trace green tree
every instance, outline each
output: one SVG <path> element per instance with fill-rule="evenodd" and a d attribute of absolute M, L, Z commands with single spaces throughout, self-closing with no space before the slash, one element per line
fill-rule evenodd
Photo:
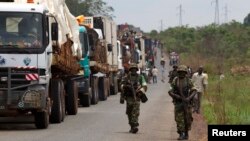
<path fill-rule="evenodd" d="M 157 30 L 152 30 L 149 34 L 150 37 L 153 38 L 157 38 L 158 34 Z"/>
<path fill-rule="evenodd" d="M 244 19 L 244 25 L 250 25 L 250 12 Z"/>
<path fill-rule="evenodd" d="M 83 0 L 85 1 L 79 0 L 66 0 L 66 3 L 70 10 L 72 14 L 76 16 L 80 15 L 91 16 L 105 16 L 111 18 L 111 19 L 114 18 L 114 15 L 112 14 L 114 11 L 113 7 L 109 6 L 108 5 L 107 3 L 101 0 Z"/>

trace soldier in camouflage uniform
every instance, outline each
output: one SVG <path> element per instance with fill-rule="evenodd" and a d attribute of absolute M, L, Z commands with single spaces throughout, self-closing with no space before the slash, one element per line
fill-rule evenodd
<path fill-rule="evenodd" d="M 138 69 L 136 64 L 131 64 L 129 70 L 129 72 L 122 78 L 121 87 L 121 92 L 120 103 L 123 104 L 126 99 L 127 106 L 126 107 L 126 113 L 128 117 L 129 125 L 131 126 L 130 133 L 137 133 L 138 131 L 138 125 L 139 127 L 138 119 L 140 112 L 140 101 L 144 102 L 142 103 L 146 102 L 144 98 L 146 97 L 145 93 L 147 89 L 147 84 L 143 76 L 144 75 L 141 75 L 137 74 Z"/>
<path fill-rule="evenodd" d="M 179 140 L 183 140 L 188 139 L 188 131 L 191 130 L 191 125 L 193 120 L 192 116 L 192 112 L 191 108 L 192 106 L 191 104 L 192 100 L 196 93 L 196 90 L 195 90 L 191 81 L 187 76 L 187 67 L 184 65 L 180 65 L 178 68 L 178 76 L 174 78 L 173 82 L 171 84 L 171 88 L 169 92 L 169 94 L 173 99 L 174 106 L 175 110 L 174 110 L 176 125 L 177 123 L 177 131 L 179 135 L 178 141 Z"/>

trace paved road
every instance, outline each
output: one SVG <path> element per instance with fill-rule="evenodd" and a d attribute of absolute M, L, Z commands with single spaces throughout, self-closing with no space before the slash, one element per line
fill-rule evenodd
<path fill-rule="evenodd" d="M 171 102 L 171 98 L 168 96 L 167 91 L 169 87 L 168 83 L 162 83 L 158 77 L 158 84 L 149 84 L 149 88 L 147 93 L 149 100 L 146 104 L 141 104 L 141 111 L 139 121 L 140 125 L 138 134 L 131 134 L 128 132 L 130 128 L 128 124 L 127 117 L 125 114 L 125 104 L 119 104 L 119 95 L 110 96 L 107 101 L 103 101 L 88 108 L 79 108 L 79 113 L 75 116 L 66 116 L 65 121 L 60 124 L 50 124 L 49 128 L 44 130 L 39 130 L 35 128 L 33 124 L 0 124 L 0 141 L 70 141 L 165 141 L 176 140 L 177 136 L 173 112 L 173 106 Z M 160 56 L 158 56 L 157 65 L 159 61 Z"/>

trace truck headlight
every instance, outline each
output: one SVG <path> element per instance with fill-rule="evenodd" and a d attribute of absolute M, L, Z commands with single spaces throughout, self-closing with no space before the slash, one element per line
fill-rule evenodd
<path fill-rule="evenodd" d="M 3 81 L 7 81 L 9 79 L 6 77 L 1 77 L 0 80 Z"/>
<path fill-rule="evenodd" d="M 29 90 L 25 92 L 23 96 L 23 100 L 24 104 L 28 104 L 33 107 L 40 107 L 41 105 L 41 98 L 42 100 L 41 93 L 39 91 L 35 90 Z"/>
<path fill-rule="evenodd" d="M 31 101 L 39 99 L 40 101 L 41 95 L 38 91 L 33 90 L 29 90 L 25 92 L 24 95 L 24 101 Z"/>

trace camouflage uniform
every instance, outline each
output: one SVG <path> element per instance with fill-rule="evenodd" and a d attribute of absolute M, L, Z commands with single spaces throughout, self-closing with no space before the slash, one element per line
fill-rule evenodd
<path fill-rule="evenodd" d="M 175 119 L 177 126 L 177 131 L 180 135 L 181 136 L 177 139 L 180 140 L 188 139 L 188 131 L 191 130 L 191 125 L 193 120 L 192 115 L 192 109 L 191 111 L 192 106 L 191 103 L 193 98 L 195 94 L 195 90 L 191 81 L 186 75 L 187 71 L 185 66 L 181 66 L 178 68 L 178 77 L 175 77 L 172 83 L 171 84 L 171 89 L 169 92 L 170 96 L 173 98 L 174 108 Z M 179 76 L 180 71 L 181 72 L 184 72 L 182 77 Z"/>
<path fill-rule="evenodd" d="M 123 105 L 125 99 L 127 104 L 126 107 L 126 113 L 128 117 L 129 124 L 131 127 L 130 133 L 137 133 L 139 124 L 138 119 L 140 112 L 140 107 L 141 95 L 145 93 L 147 89 L 147 85 L 143 75 L 136 74 L 132 75 L 130 70 L 129 73 L 124 76 L 122 80 L 121 87 L 122 88 L 120 101 Z M 129 70 L 133 69 L 131 68 L 136 68 L 138 71 L 138 68 L 134 66 L 131 66 Z M 135 93 L 135 95 L 133 94 L 132 85 Z"/>

